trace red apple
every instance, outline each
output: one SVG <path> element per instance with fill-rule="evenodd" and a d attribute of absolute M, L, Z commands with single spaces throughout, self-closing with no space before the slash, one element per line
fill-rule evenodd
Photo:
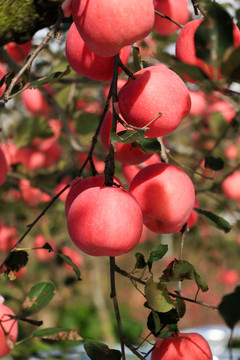
<path fill-rule="evenodd" d="M 212 360 L 213 358 L 211 350 L 207 342 L 204 337 L 197 333 L 179 333 L 177 336 L 175 335 L 165 339 L 157 339 L 156 345 L 151 354 L 151 360 L 188 360 L 192 359 L 197 360 Z"/>
<path fill-rule="evenodd" d="M 14 227 L 10 227 L 3 225 L 2 224 L 0 231 L 0 251 L 3 252 L 9 252 L 17 242 L 17 229 Z"/>
<path fill-rule="evenodd" d="M 11 316 L 15 316 L 15 315 L 11 309 L 7 306 L 1 303 L 0 306 L 0 320 L 1 324 L 0 329 L 0 358 L 7 356 L 14 347 L 18 334 L 18 325 L 16 320 L 9 317 Z"/>
<path fill-rule="evenodd" d="M 151 157 L 144 162 L 139 165 L 123 165 L 122 168 L 122 172 L 124 177 L 128 184 L 129 186 L 130 184 L 137 173 L 143 168 L 147 166 L 152 164 L 161 162 L 159 155 L 156 153 L 154 153 Z"/>
<path fill-rule="evenodd" d="M 59 193 L 60 191 L 64 189 L 67 184 L 71 181 L 71 178 L 69 176 L 65 176 L 57 185 L 55 188 L 54 193 L 55 195 Z M 70 189 L 68 188 L 60 195 L 59 199 L 64 202 L 65 202 Z"/>
<path fill-rule="evenodd" d="M 236 285 L 238 283 L 239 279 L 239 274 L 236 270 L 232 269 L 233 270 L 227 270 L 222 273 L 221 272 L 220 280 L 222 284 L 227 285 Z"/>
<path fill-rule="evenodd" d="M 229 123 L 233 120 L 236 115 L 236 112 L 232 105 L 227 101 L 223 100 L 218 100 L 216 101 L 215 101 L 207 107 L 207 109 L 204 115 L 204 120 L 207 124 L 209 122 L 212 114 L 220 112 L 223 117 L 227 123 Z"/>
<path fill-rule="evenodd" d="M 145 161 L 152 156 L 152 154 L 143 152 L 142 150 L 130 143 L 115 143 L 115 159 L 122 163 L 122 164 L 126 164 L 133 165 L 141 163 Z M 107 152 L 109 151 L 110 143 L 110 131 L 112 128 L 112 110 L 109 110 L 105 116 L 101 127 L 100 136 L 103 144 Z M 121 123 L 117 123 L 117 128 L 116 133 L 127 130 Z"/>
<path fill-rule="evenodd" d="M 186 222 L 192 211 L 195 199 L 195 193 L 193 183 L 186 173 L 174 165 L 164 163 L 161 163 L 148 166 L 139 171 L 130 185 L 130 192 L 137 200 L 142 210 L 143 214 L 144 224 L 151 230 L 157 233 L 173 233 L 180 229 Z"/>
<path fill-rule="evenodd" d="M 236 200 L 240 200 L 240 170 L 236 171 L 230 175 L 223 181 L 221 186 L 224 193 L 227 198 Z"/>
<path fill-rule="evenodd" d="M 94 80 L 105 81 L 109 81 L 112 79 L 114 63 L 114 57 L 103 57 L 96 54 L 91 50 L 87 46 L 83 40 L 77 29 L 75 24 L 73 23 L 70 28 L 67 35 L 66 42 L 66 46 L 65 50 L 67 59 L 73 70 L 78 73 L 89 78 Z M 130 46 L 121 48 L 119 55 L 124 65 L 126 65 L 128 61 L 130 54 Z M 123 71 L 119 68 L 118 75 Z"/>
<path fill-rule="evenodd" d="M 152 120 L 157 117 L 157 119 L 149 125 L 149 130 L 146 131 L 146 135 L 150 137 L 156 137 L 163 136 L 170 133 L 176 129 L 183 118 L 189 113 L 191 106 L 191 101 L 188 89 L 185 84 L 178 75 L 164 65 L 161 64 L 145 68 L 135 73 L 136 79 L 128 82 L 120 91 L 118 97 L 120 111 L 125 121 L 131 125 L 138 127 L 144 127 Z"/>
<path fill-rule="evenodd" d="M 169 17 L 177 22 L 182 25 L 185 25 L 189 19 L 190 15 L 189 6 L 187 0 L 177 0 L 179 1 L 171 0 L 154 0 L 154 6 L 155 10 Z M 169 35 L 179 30 L 179 26 L 168 20 L 163 18 L 156 14 L 155 13 L 155 18 L 154 29 L 157 33 L 163 36 Z"/>
<path fill-rule="evenodd" d="M 90 49 L 99 56 L 108 57 L 114 56 L 119 52 L 121 48 L 127 45 L 131 45 L 138 40 L 145 38 L 151 32 L 154 22 L 154 9 L 152 0 L 138 1 L 140 0 L 114 0 L 110 1 L 100 0 L 72 0 L 72 11 L 73 19 L 79 32 L 87 46 Z"/>
<path fill-rule="evenodd" d="M 186 63 L 192 65 L 200 67 L 203 72 L 212 80 L 217 80 L 224 77 L 221 73 L 219 68 L 214 68 L 199 58 L 196 57 L 196 52 L 194 39 L 195 33 L 197 29 L 203 20 L 204 19 L 196 19 L 187 23 L 180 32 L 176 44 L 176 55 L 181 61 Z M 237 26 L 233 23 L 233 30 L 234 46 L 238 47 L 240 43 L 240 32 Z M 187 81 L 194 82 L 189 77 L 184 75 Z"/>
<path fill-rule="evenodd" d="M 51 200 L 51 196 L 47 194 L 42 192 L 39 188 L 33 187 L 31 185 L 30 181 L 26 179 L 21 179 L 19 182 L 19 188 L 21 192 L 22 196 L 23 199 L 26 204 L 31 207 L 35 207 L 37 206 L 39 202 L 47 202 Z"/>
<path fill-rule="evenodd" d="M 224 151 L 224 156 L 229 159 L 235 159 L 240 155 L 240 151 L 238 147 L 236 145 L 232 144 L 231 144 L 229 145 L 228 145 Z"/>
<path fill-rule="evenodd" d="M 42 262 L 47 262 L 55 257 L 57 255 L 52 251 L 50 252 L 46 249 L 37 249 L 33 251 L 35 251 L 35 254 L 38 260 Z M 39 248 L 44 246 L 47 242 L 54 250 L 55 248 L 55 243 L 54 239 L 49 239 L 47 240 L 45 236 L 43 234 L 39 234 L 34 238 L 33 247 L 35 248 L 39 247 Z"/>
<path fill-rule="evenodd" d="M 78 177 L 71 182 L 71 187 L 65 202 L 65 213 L 67 217 L 69 210 L 69 209 L 72 203 L 77 196 L 82 192 L 89 188 L 98 186 L 99 187 L 105 186 L 104 185 L 105 179 L 105 175 L 96 175 L 98 176 L 93 176 L 83 179 L 82 177 Z M 120 185 L 120 181 L 115 177 L 114 176 L 114 181 L 115 183 Z"/>
<path fill-rule="evenodd" d="M 189 92 L 191 99 L 191 108 L 189 114 L 193 116 L 202 116 L 204 113 L 206 109 L 207 105 L 206 96 L 204 92 L 202 91 L 195 91 L 189 90 Z"/>
<path fill-rule="evenodd" d="M 8 173 L 8 169 L 7 162 L 3 151 L 0 147 L 0 186 L 2 186 L 5 182 L 7 178 Z"/>
<path fill-rule="evenodd" d="M 31 40 L 22 44 L 18 44 L 13 42 L 6 44 L 6 50 L 8 54 L 11 58 L 17 62 L 23 62 L 25 59 L 29 54 L 32 49 L 32 42 Z"/>
<path fill-rule="evenodd" d="M 30 88 L 32 89 L 27 89 L 23 91 L 21 95 L 22 101 L 25 107 L 31 114 L 35 116 L 38 115 L 46 116 L 50 116 L 51 112 L 52 112 L 52 108 L 48 103 L 43 95 L 38 88 Z M 50 97 L 51 96 L 55 95 L 50 85 L 44 85 L 45 90 L 49 93 Z"/>
<path fill-rule="evenodd" d="M 131 251 L 137 244 L 141 236 L 143 224 L 142 213 L 138 203 L 132 195 L 122 188 L 114 187 L 97 187 L 88 188 L 88 189 L 80 193 L 71 204 L 67 217 L 67 224 L 70 237 L 77 247 L 84 252 L 93 256 L 117 256 Z"/>

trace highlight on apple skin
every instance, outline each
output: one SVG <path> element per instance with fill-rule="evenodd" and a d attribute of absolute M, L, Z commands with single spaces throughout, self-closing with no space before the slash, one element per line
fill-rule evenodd
<path fill-rule="evenodd" d="M 146 131 L 146 136 L 151 137 L 157 137 L 166 135 L 174 131 L 178 126 L 183 118 L 187 116 L 191 107 L 191 101 L 188 89 L 180 77 L 174 72 L 162 64 L 159 64 L 142 69 L 134 74 L 137 78 L 134 80 L 129 80 L 127 84 L 120 89 L 118 97 L 118 101 L 120 112 L 123 117 L 128 124 L 141 128 L 150 123 L 153 119 L 157 117 L 148 127 L 150 129 Z"/>
<path fill-rule="evenodd" d="M 104 81 L 110 81 L 112 77 L 114 64 L 114 56 L 106 58 L 98 55 L 88 48 L 78 31 L 75 24 L 73 23 L 70 28 L 67 35 L 66 42 L 66 46 L 65 50 L 67 59 L 69 63 L 74 71 L 93 80 Z M 128 61 L 130 54 L 131 46 L 126 46 L 121 49 L 119 54 L 120 58 L 124 65 L 126 65 Z M 123 71 L 119 68 L 118 75 Z"/>
<path fill-rule="evenodd" d="M 128 192 L 122 188 L 116 187 L 98 187 L 90 188 L 80 193 L 71 204 L 67 217 L 67 225 L 69 234 L 71 239 L 78 248 L 87 254 L 94 256 L 118 256 L 130 252 L 138 243 L 142 234 L 143 222 L 142 212 L 135 198 Z"/>
<path fill-rule="evenodd" d="M 140 170 L 131 182 L 129 191 L 137 200 L 142 210 L 144 224 L 151 230 L 157 233 L 173 233 L 181 229 L 188 219 L 194 206 L 195 194 L 193 183 L 186 173 L 174 165 L 163 163 L 150 165 Z"/>
<path fill-rule="evenodd" d="M 108 57 L 116 55 L 123 46 L 131 45 L 135 42 L 144 38 L 151 32 L 154 22 L 154 9 L 152 0 L 138 1 L 140 0 L 111 0 L 111 2 L 104 0 L 72 0 L 72 11 L 73 19 L 79 32 L 87 46 L 90 49 L 99 56 Z"/>
<path fill-rule="evenodd" d="M 208 343 L 203 336 L 197 333 L 178 333 L 180 334 L 163 339 L 157 339 L 156 345 L 151 354 L 151 360 L 194 360 L 213 360 L 212 352 Z"/>
<path fill-rule="evenodd" d="M 98 186 L 99 187 L 105 186 L 104 185 L 105 181 L 105 177 L 102 173 L 102 175 L 92 176 L 86 178 L 78 177 L 73 180 L 65 202 L 65 213 L 67 217 L 71 205 L 74 200 L 80 193 L 89 188 Z M 114 178 L 114 183 L 120 185 L 121 185 L 121 183 L 115 176 Z"/>

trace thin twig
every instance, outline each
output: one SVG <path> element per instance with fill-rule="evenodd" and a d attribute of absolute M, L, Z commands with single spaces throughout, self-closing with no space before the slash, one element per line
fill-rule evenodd
<path fill-rule="evenodd" d="M 178 26 L 178 27 L 183 28 L 183 25 L 180 24 L 168 16 L 161 13 L 156 10 L 155 9 L 155 14 L 159 15 L 159 16 L 168 20 L 172 22 Z"/>
<path fill-rule="evenodd" d="M 211 305 L 207 304 L 203 302 L 181 296 L 174 293 L 168 292 L 169 295 L 173 297 L 177 298 L 190 302 L 206 307 L 213 309 L 218 309 L 218 307 Z M 115 271 L 124 276 L 139 283 L 143 285 L 146 285 L 146 281 L 145 281 L 134 276 L 133 276 L 124 270 L 115 265 Z"/>
<path fill-rule="evenodd" d="M 110 257 L 110 275 L 111 291 L 110 298 L 112 299 L 114 306 L 115 314 L 117 322 L 119 337 L 120 335 L 121 350 L 122 356 L 122 360 L 126 360 L 124 343 L 123 340 L 123 331 L 122 326 L 120 313 L 116 293 L 115 274 L 115 257 Z"/>

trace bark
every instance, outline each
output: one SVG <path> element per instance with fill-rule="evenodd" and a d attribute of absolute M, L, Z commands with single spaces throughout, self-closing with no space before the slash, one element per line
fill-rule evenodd
<path fill-rule="evenodd" d="M 31 39 L 35 32 L 43 28 L 48 27 L 54 24 L 61 13 L 61 5 L 64 0 L 0 0 L 0 47 L 10 42 L 23 43 Z"/>

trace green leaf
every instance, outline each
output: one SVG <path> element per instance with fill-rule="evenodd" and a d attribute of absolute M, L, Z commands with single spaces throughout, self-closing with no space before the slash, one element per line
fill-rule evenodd
<path fill-rule="evenodd" d="M 146 266 L 147 265 L 143 254 L 139 253 L 137 253 L 135 254 L 136 262 L 134 270 L 137 269 L 144 269 Z"/>
<path fill-rule="evenodd" d="M 168 245 L 161 244 L 156 247 L 156 248 L 151 251 L 149 259 L 147 263 L 149 270 L 150 271 L 151 271 L 153 262 L 157 261 L 163 258 L 163 256 L 167 253 L 168 249 Z"/>
<path fill-rule="evenodd" d="M 166 287 L 166 284 L 161 282 L 158 283 L 154 282 L 152 276 L 147 282 L 144 290 L 146 299 L 148 304 L 152 310 L 163 313 L 167 312 L 174 308 L 176 301 L 172 299 L 171 298 L 168 293 L 168 291 Z"/>
<path fill-rule="evenodd" d="M 24 316 L 28 316 L 34 313 L 38 312 L 47 306 L 51 301 L 55 294 L 55 286 L 53 283 L 49 282 L 39 282 L 33 286 L 27 295 L 23 304 L 22 305 L 22 312 Z"/>
<path fill-rule="evenodd" d="M 83 341 L 83 339 L 78 333 L 76 330 L 74 330 L 66 328 L 47 328 L 45 329 L 37 330 L 32 333 L 34 337 L 40 337 L 45 340 L 58 341 L 67 341 L 65 340 L 72 341 Z"/>
<path fill-rule="evenodd" d="M 71 266 L 76 275 L 78 280 L 81 280 L 81 274 L 79 269 L 72 261 L 70 257 L 61 253 L 57 253 L 58 256 L 67 264 Z"/>
<path fill-rule="evenodd" d="M 65 76 L 71 73 L 71 68 L 69 64 L 66 69 L 62 72 L 56 72 L 49 75 L 45 76 L 40 79 L 34 81 L 29 84 L 28 85 L 25 89 L 30 88 L 36 88 L 41 87 L 46 84 L 52 83 L 58 81 Z"/>
<path fill-rule="evenodd" d="M 114 147 L 115 142 L 116 143 L 132 143 L 138 140 L 140 140 L 144 138 L 145 136 L 145 131 L 143 130 L 136 131 L 134 130 L 125 130 L 118 133 L 117 134 L 111 130 L 110 135 L 111 142 Z"/>
<path fill-rule="evenodd" d="M 167 267 L 163 272 L 163 274 L 160 279 L 161 281 L 166 282 L 177 281 L 181 281 L 185 279 L 190 280 L 194 279 L 193 278 L 194 269 L 193 265 L 188 262 L 187 261 L 174 259 Z"/>
<path fill-rule="evenodd" d="M 196 56 L 214 67 L 218 67 L 227 50 L 233 46 L 233 23 L 231 18 L 227 11 L 221 6 L 216 2 L 212 2 L 209 7 L 207 15 L 207 19 L 202 22 L 197 29 L 195 33 L 195 38 Z"/>
<path fill-rule="evenodd" d="M 223 319 L 228 326 L 232 329 L 233 329 L 236 324 L 240 321 L 240 305 L 239 307 L 240 301 L 240 286 L 239 286 L 235 288 L 234 292 L 223 296 L 222 300 L 218 307 L 218 310 Z"/>
<path fill-rule="evenodd" d="M 73 123 L 75 131 L 79 134 L 84 135 L 94 132 L 98 125 L 99 121 L 99 116 L 96 114 L 85 112 L 86 113 L 82 113 L 78 118 L 74 119 L 74 123 Z"/>
<path fill-rule="evenodd" d="M 132 45 L 133 55 L 133 61 L 134 69 L 135 71 L 133 72 L 136 72 L 142 69 L 143 65 L 142 67 L 142 60 L 140 51 L 138 46 L 136 45 Z"/>
<path fill-rule="evenodd" d="M 160 279 L 160 281 L 167 282 L 175 281 L 190 280 L 194 280 L 199 289 L 204 292 L 208 290 L 208 287 L 205 281 L 196 271 L 193 265 L 187 261 L 174 259 L 167 267 L 163 272 L 163 274 Z"/>
<path fill-rule="evenodd" d="M 28 117 L 30 118 L 25 118 L 18 126 L 14 132 L 14 142 L 17 147 L 23 147 L 27 146 L 37 137 L 44 138 L 48 138 L 52 136 L 53 134 L 52 130 L 49 126 L 44 118 L 38 117 Z"/>
<path fill-rule="evenodd" d="M 9 271 L 17 272 L 22 268 L 26 266 L 28 262 L 28 254 L 26 251 L 20 250 L 18 251 L 12 251 L 9 257 L 4 263 L 8 272 Z"/>
<path fill-rule="evenodd" d="M 218 171 L 223 169 L 224 167 L 224 161 L 219 157 L 220 158 L 215 158 L 211 156 L 207 157 L 206 156 L 204 166 L 205 168 L 209 168 L 215 171 Z"/>
<path fill-rule="evenodd" d="M 180 298 L 176 298 L 176 308 L 179 318 L 183 318 L 184 314 L 185 316 L 186 309 L 186 305 L 184 300 Z M 177 291 L 174 292 L 178 295 L 179 295 L 181 294 Z"/>
<path fill-rule="evenodd" d="M 194 278 L 197 285 L 200 290 L 201 288 L 202 293 L 203 292 L 209 291 L 207 290 L 209 289 L 207 284 L 205 280 L 194 270 Z"/>
<path fill-rule="evenodd" d="M 221 230 L 222 230 L 226 233 L 227 233 L 231 230 L 231 226 L 230 225 L 226 220 L 219 216 L 209 211 L 200 209 L 198 208 L 194 208 L 194 212 L 195 211 L 203 217 L 207 222 Z"/>
<path fill-rule="evenodd" d="M 89 339 L 84 340 L 84 347 L 87 354 L 91 360 L 121 360 L 122 355 L 120 351 L 112 349 L 109 349 L 108 346 L 101 342 Z"/>
<path fill-rule="evenodd" d="M 227 59 L 221 65 L 221 73 L 231 79 L 235 81 L 240 82 L 240 47 L 237 47 L 237 48 L 233 50 Z"/>
<path fill-rule="evenodd" d="M 171 68 L 181 76 L 183 74 L 187 75 L 187 76 L 196 81 L 200 82 L 208 79 L 201 69 L 197 66 L 190 65 L 180 61 L 179 59 L 174 56 L 162 51 L 162 47 L 160 50 L 159 48 L 157 55 L 157 59 L 161 62 L 168 64 Z"/>
<path fill-rule="evenodd" d="M 153 138 L 146 138 L 138 140 L 137 139 L 136 143 L 140 149 L 144 152 L 149 153 L 153 153 L 161 151 L 161 145 L 159 141 L 157 139 Z"/>

